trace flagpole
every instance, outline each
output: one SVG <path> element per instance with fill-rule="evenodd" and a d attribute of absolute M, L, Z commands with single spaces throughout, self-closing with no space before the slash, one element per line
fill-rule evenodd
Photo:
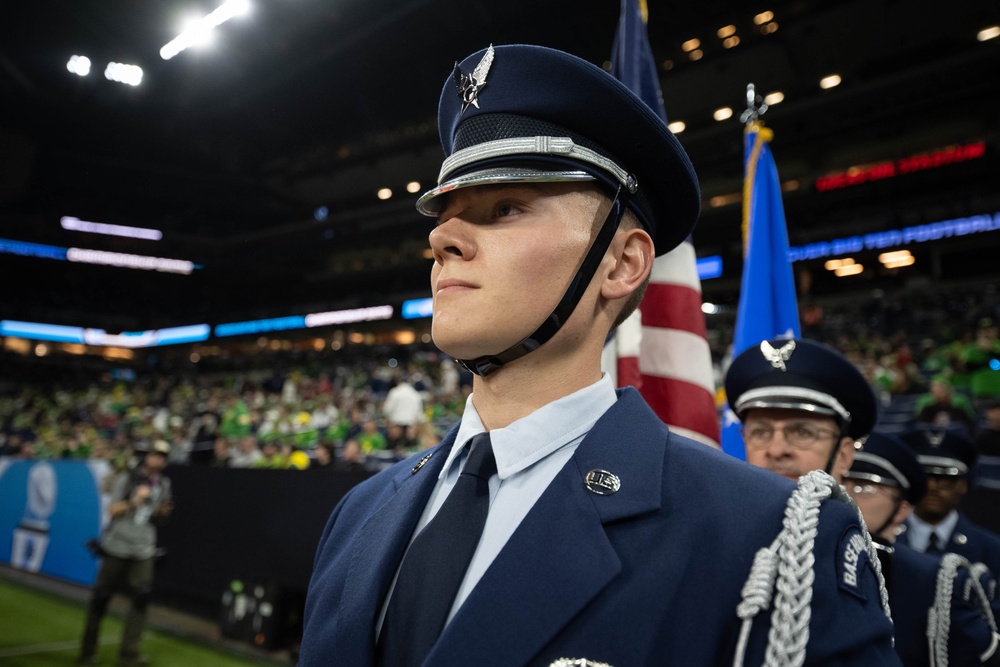
<path fill-rule="evenodd" d="M 774 133 L 760 120 L 768 106 L 750 83 L 747 87 L 747 108 L 739 119 L 745 124 L 744 175 L 742 223 L 744 259 L 743 274 L 732 351 L 733 357 L 764 340 L 788 337 L 798 337 L 800 329 L 794 278 L 788 258 L 788 237 L 781 196 L 780 180 L 769 145 Z M 745 458 L 745 449 L 738 429 L 739 421 L 730 409 L 726 409 L 722 431 L 723 450 L 739 458 Z"/>
<path fill-rule="evenodd" d="M 719 447 L 719 427 L 715 396 L 716 392 L 710 346 L 708 342 L 694 247 L 689 239 L 671 251 L 657 258 L 653 265 L 650 281 L 640 307 L 615 335 L 620 385 L 630 377 L 650 406 L 672 431 L 715 447 Z M 633 91 L 667 126 L 668 120 L 660 86 L 659 69 L 648 41 L 646 0 L 621 0 L 621 11 L 612 50 L 612 74 Z"/>

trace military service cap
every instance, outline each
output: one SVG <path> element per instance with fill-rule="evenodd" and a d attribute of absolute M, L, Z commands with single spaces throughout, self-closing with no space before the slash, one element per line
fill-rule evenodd
<path fill-rule="evenodd" d="M 896 436 L 874 432 L 865 441 L 863 451 L 857 452 L 850 470 L 844 476 L 848 478 L 868 480 L 875 483 L 900 488 L 904 499 L 915 505 L 926 494 L 927 480 L 922 467 L 910 447 Z"/>
<path fill-rule="evenodd" d="M 740 417 L 751 408 L 780 408 L 800 410 L 832 417 L 842 425 L 847 435 L 856 440 L 870 434 L 876 420 L 877 402 L 873 390 L 857 368 L 839 352 L 825 345 L 805 339 L 773 339 L 748 348 L 734 359 L 726 375 L 725 386 L 728 400 L 734 412 Z"/>
<path fill-rule="evenodd" d="M 934 430 L 916 430 L 903 435 L 903 440 L 912 448 L 924 470 L 928 475 L 951 476 L 963 476 L 968 475 L 978 456 L 973 441 L 961 430 L 938 431 Z"/>
<path fill-rule="evenodd" d="M 654 240 L 657 255 L 668 252 L 690 235 L 700 210 L 700 195 L 696 176 L 686 153 L 660 117 L 617 79 L 593 64 L 563 52 L 539 46 L 513 45 L 487 48 L 457 63 L 440 96 L 438 120 L 445 157 L 436 187 L 419 197 L 417 209 L 432 217 L 440 211 L 440 196 L 457 188 L 498 183 L 576 181 L 595 182 L 611 193 L 628 190 L 628 205 Z"/>

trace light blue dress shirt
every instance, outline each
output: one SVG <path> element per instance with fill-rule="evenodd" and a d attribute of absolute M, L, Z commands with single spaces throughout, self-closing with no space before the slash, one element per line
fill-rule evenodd
<path fill-rule="evenodd" d="M 457 594 L 448 618 L 449 622 L 484 574 L 527 514 L 557 474 L 570 459 L 580 443 L 596 422 L 617 400 L 614 384 L 607 373 L 598 382 L 549 404 L 505 427 L 489 431 L 497 463 L 498 474 L 490 479 L 490 507 L 483 533 Z M 467 458 L 465 446 L 473 436 L 486 431 L 473 403 L 474 396 L 470 394 L 455 441 L 414 532 L 414 537 L 434 518 L 455 485 Z M 387 605 L 395 586 L 395 576 L 383 606 L 376 631 L 380 633 Z"/>
<path fill-rule="evenodd" d="M 907 539 L 910 547 L 919 552 L 926 552 L 930 541 L 931 532 L 936 533 L 939 547 L 942 551 L 947 552 L 947 546 L 958 522 L 959 516 L 957 510 L 953 510 L 946 518 L 936 525 L 932 525 L 922 520 L 913 513 L 906 520 L 908 532 Z"/>

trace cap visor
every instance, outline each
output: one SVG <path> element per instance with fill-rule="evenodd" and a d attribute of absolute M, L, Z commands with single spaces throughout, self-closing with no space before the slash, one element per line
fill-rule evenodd
<path fill-rule="evenodd" d="M 422 195 L 416 203 L 417 210 L 423 215 L 434 217 L 441 211 L 441 195 L 459 189 L 472 186 L 515 183 L 588 181 L 598 180 L 592 175 L 582 170 L 546 170 L 515 167 L 498 167 L 471 172 L 448 180 Z"/>

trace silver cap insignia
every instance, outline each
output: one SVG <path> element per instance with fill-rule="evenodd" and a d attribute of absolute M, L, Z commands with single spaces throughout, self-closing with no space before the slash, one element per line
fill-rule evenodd
<path fill-rule="evenodd" d="M 462 101 L 461 115 L 465 112 L 469 105 L 479 108 L 478 93 L 486 84 L 486 79 L 494 58 L 494 50 L 491 44 L 481 60 L 470 75 L 466 75 L 455 62 L 454 75 L 459 97 Z"/>
<path fill-rule="evenodd" d="M 968 538 L 964 534 L 956 533 L 953 537 L 954 542 L 960 545 L 964 545 L 968 542 Z"/>
<path fill-rule="evenodd" d="M 784 362 L 788 361 L 796 347 L 795 341 L 791 340 L 780 348 L 775 348 L 766 340 L 761 342 L 760 349 L 764 357 L 773 367 L 782 371 L 788 371 Z"/>
<path fill-rule="evenodd" d="M 584 483 L 587 489 L 592 492 L 599 495 L 610 495 L 615 493 L 621 488 L 621 482 L 618 476 L 608 471 L 599 469 L 594 469 L 587 473 L 584 479 Z"/>

